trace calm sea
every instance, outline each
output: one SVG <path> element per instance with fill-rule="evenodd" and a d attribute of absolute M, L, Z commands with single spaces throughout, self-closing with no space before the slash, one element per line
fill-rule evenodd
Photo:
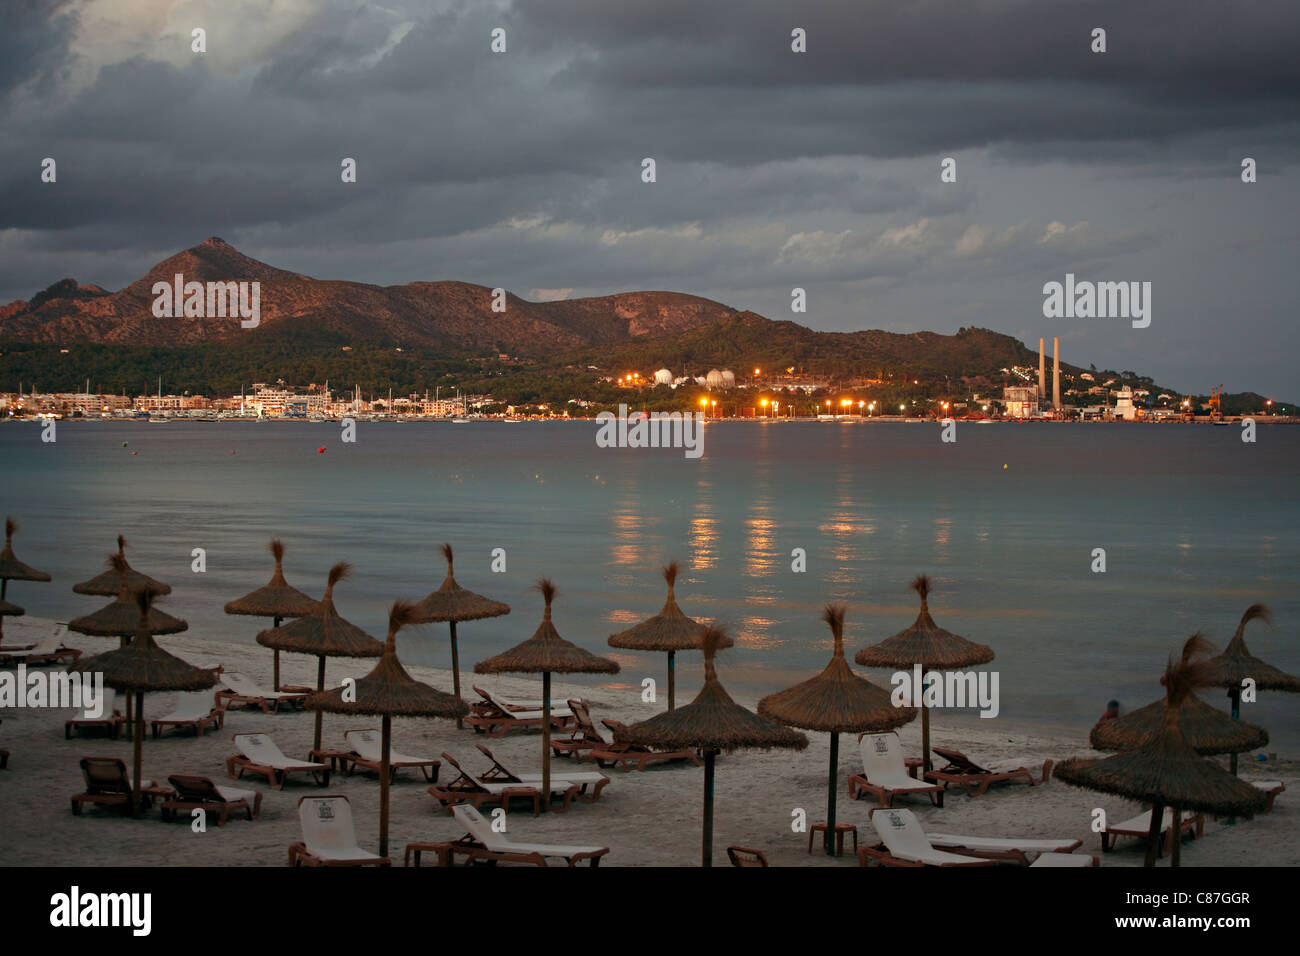
<path fill-rule="evenodd" d="M 343 444 L 337 423 L 64 423 L 48 445 L 32 423 L 0 426 L 0 507 L 23 521 L 16 554 L 55 576 L 52 585 L 12 583 L 9 597 L 42 617 L 64 618 L 93 611 L 100 600 L 74 595 L 70 585 L 100 571 L 119 531 L 128 538 L 133 565 L 173 585 L 166 609 L 190 621 L 191 634 L 251 643 L 261 621 L 224 615 L 222 604 L 265 583 L 271 569 L 267 538 L 284 538 L 289 582 L 318 597 L 332 562 L 352 561 L 356 575 L 336 590 L 339 613 L 382 639 L 388 602 L 422 596 L 443 580 L 442 541 L 454 545 L 461 584 L 513 605 L 511 616 L 461 626 L 464 667 L 529 637 L 540 619 L 541 598 L 527 588 L 548 574 L 560 590 L 554 613 L 561 635 L 595 652 L 609 652 L 606 636 L 658 611 L 664 597 L 659 565 L 676 558 L 683 566 L 677 594 L 686 613 L 727 623 L 738 643 L 720 662 L 724 681 L 742 699 L 781 688 L 820 670 L 830 653 L 829 633 L 817 615 L 829 599 L 849 604 L 846 641 L 850 654 L 911 624 L 917 608 L 907 582 L 923 571 L 933 578 L 932 612 L 940 625 L 995 649 L 1003 722 L 1084 733 L 1113 696 L 1127 709 L 1156 699 L 1165 657 L 1198 628 L 1221 648 L 1250 602 L 1271 604 L 1278 627 L 1252 626 L 1247 643 L 1258 656 L 1292 673 L 1300 671 L 1300 590 L 1299 427 L 1260 427 L 1255 444 L 1242 443 L 1238 427 L 1109 425 L 959 425 L 956 443 L 941 443 L 938 425 L 832 422 L 715 423 L 707 427 L 703 458 L 688 460 L 679 449 L 598 449 L 594 423 L 359 423 L 356 443 Z M 1293 753 L 1300 744 L 1300 699 L 1266 692 L 1244 714 L 1272 731 L 1270 750 Z M 444 667 L 450 663 L 443 625 L 402 636 L 403 658 Z M 624 686 L 664 676 L 664 657 L 617 652 Z M 689 655 L 678 671 L 687 700 L 699 682 L 700 662 Z M 1094 548 L 1106 549 L 1106 573 L 1091 572 Z M 206 550 L 206 573 L 191 571 L 193 548 Z M 507 573 L 490 571 L 492 551 L 505 550 Z M 792 572 L 792 550 L 806 551 L 807 572 Z"/>

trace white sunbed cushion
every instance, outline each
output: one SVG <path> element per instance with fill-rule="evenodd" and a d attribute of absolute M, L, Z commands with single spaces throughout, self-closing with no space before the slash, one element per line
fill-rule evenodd
<path fill-rule="evenodd" d="M 349 731 L 344 734 L 345 739 L 363 759 L 379 762 L 382 758 L 382 736 L 378 731 L 370 730 Z M 390 764 L 408 763 L 413 764 L 424 764 L 434 762 L 433 758 L 420 758 L 396 752 L 390 750 Z"/>
<path fill-rule="evenodd" d="M 237 695 L 242 697 L 263 698 L 274 700 L 283 697 L 296 697 L 302 695 L 265 690 L 240 672 L 224 672 L 219 679 L 222 684 Z"/>
<path fill-rule="evenodd" d="M 216 792 L 227 802 L 236 802 L 240 800 L 248 800 L 251 806 L 257 796 L 257 792 L 230 787 L 218 785 L 215 788 Z"/>
<path fill-rule="evenodd" d="M 171 713 L 164 717 L 157 719 L 161 722 L 168 722 L 195 721 L 208 717 L 211 713 L 215 706 L 212 693 L 208 691 L 185 692 L 178 696 Z"/>
<path fill-rule="evenodd" d="M 606 848 L 594 846 L 572 846 L 514 843 L 504 834 L 493 831 L 487 820 L 474 808 L 462 805 L 452 807 L 454 816 L 468 828 L 472 836 L 492 852 L 537 853 L 545 857 L 556 857 L 568 859 L 579 853 L 594 853 Z"/>
<path fill-rule="evenodd" d="M 1281 781 L 1275 780 L 1251 780 L 1249 782 L 1252 786 L 1264 791 L 1268 791 L 1284 789 L 1284 785 Z"/>
<path fill-rule="evenodd" d="M 861 740 L 861 751 L 865 777 L 872 785 L 894 790 L 932 789 L 934 785 L 912 777 L 906 773 L 899 737 L 893 732 L 877 734 L 867 734 Z"/>
<path fill-rule="evenodd" d="M 1077 841 L 1069 840 L 1007 839 L 928 833 L 928 839 L 932 845 L 938 847 L 961 847 L 973 850 L 987 850 L 992 851 L 1019 850 L 1028 852 L 1055 853 L 1075 845 Z"/>
<path fill-rule="evenodd" d="M 871 822 L 890 853 L 901 860 L 937 865 L 945 864 L 964 865 L 987 864 L 987 861 L 935 849 L 930 843 L 920 824 L 910 810 L 903 809 L 878 809 L 871 814 Z"/>
<path fill-rule="evenodd" d="M 299 813 L 305 847 L 313 854 L 327 860 L 358 860 L 375 859 L 375 855 L 364 851 L 356 843 L 351 806 L 346 799 L 337 796 L 305 798 L 300 804 Z"/>
<path fill-rule="evenodd" d="M 1144 813 L 1117 824 L 1107 826 L 1107 831 L 1139 831 L 1143 833 L 1148 833 L 1151 825 L 1152 811 L 1148 810 Z M 1161 823 L 1161 831 L 1172 829 L 1173 824 L 1173 817 L 1171 808 L 1165 808 Z M 1182 820 L 1186 822 L 1188 815 L 1184 813 Z"/>

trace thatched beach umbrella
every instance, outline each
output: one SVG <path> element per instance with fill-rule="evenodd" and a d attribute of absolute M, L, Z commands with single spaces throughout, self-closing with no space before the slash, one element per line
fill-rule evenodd
<path fill-rule="evenodd" d="M 1198 686 L 1226 687 L 1231 703 L 1231 715 L 1234 720 L 1239 719 L 1242 685 L 1246 678 L 1252 679 L 1258 690 L 1276 690 L 1293 693 L 1300 692 L 1300 678 L 1285 673 L 1253 656 L 1246 647 L 1243 636 L 1246 624 L 1257 619 L 1272 625 L 1272 613 L 1266 605 L 1258 603 L 1251 605 L 1244 613 L 1234 635 L 1222 653 L 1204 662 L 1202 675 L 1198 680 Z M 1237 757 L 1235 751 L 1230 758 L 1231 772 L 1237 774 Z"/>
<path fill-rule="evenodd" d="M 68 622 L 68 628 L 75 632 L 98 637 L 119 637 L 124 648 L 139 630 L 141 622 L 140 610 L 136 595 L 142 591 L 161 596 L 162 592 L 146 585 L 131 587 L 127 573 L 130 568 L 120 551 L 109 555 L 107 562 L 109 570 L 104 573 L 116 575 L 119 585 L 114 600 L 93 613 L 75 618 Z M 144 625 L 151 635 L 160 635 L 179 633 L 188 629 L 188 623 L 150 605 Z"/>
<path fill-rule="evenodd" d="M 79 661 L 72 669 L 88 675 L 102 671 L 104 684 L 135 697 L 134 716 L 134 750 L 131 811 L 133 816 L 139 811 L 142 782 L 142 745 L 144 736 L 143 695 L 145 691 L 192 691 L 206 689 L 215 685 L 216 679 L 214 672 L 196 667 L 164 651 L 155 644 L 147 623 L 155 593 L 147 589 L 134 592 L 133 597 L 137 604 L 139 627 L 131 643 L 126 646 Z"/>
<path fill-rule="evenodd" d="M 6 600 L 0 600 L 0 616 L 21 616 L 25 614 L 24 608 Z"/>
<path fill-rule="evenodd" d="M 136 595 L 144 591 L 157 596 L 163 593 L 146 585 L 132 589 L 128 583 L 126 560 L 120 550 L 108 556 L 109 573 L 116 574 L 119 582 L 117 596 L 113 601 L 91 614 L 72 619 L 67 626 L 71 631 L 98 637 L 118 637 L 122 647 L 126 647 L 141 625 L 141 614 Z M 145 613 L 144 626 L 151 635 L 163 635 L 183 632 L 188 629 L 188 623 L 153 607 L 152 603 Z M 134 730 L 132 697 L 127 695 L 127 725 Z"/>
<path fill-rule="evenodd" d="M 704 751 L 705 764 L 703 810 L 702 866 L 711 868 L 714 800 L 714 760 L 718 753 L 742 748 L 757 749 L 783 748 L 801 750 L 808 746 L 807 737 L 750 711 L 735 702 L 724 689 L 716 674 L 714 657 L 727 637 L 718 627 L 708 626 L 701 642 L 705 663 L 705 682 L 699 693 L 691 703 L 621 729 L 614 734 L 617 743 L 676 750 L 696 748 Z"/>
<path fill-rule="evenodd" d="M 121 591 L 121 573 L 111 566 L 107 570 L 88 580 L 72 586 L 74 592 L 85 595 L 114 597 Z M 122 557 L 125 567 L 126 585 L 131 592 L 143 589 L 150 589 L 160 596 L 171 593 L 171 586 L 135 570 L 126 562 L 124 551 L 127 543 L 121 534 L 117 538 L 118 549 L 117 554 Z"/>
<path fill-rule="evenodd" d="M 545 608 L 542 622 L 530 638 L 513 648 L 475 665 L 474 672 L 484 674 L 515 673 L 541 673 L 543 680 L 543 734 L 542 751 L 543 773 L 543 809 L 548 808 L 550 799 L 551 731 L 550 677 L 552 673 L 616 673 L 621 669 L 616 662 L 595 655 L 562 638 L 552 623 L 551 606 L 557 591 L 550 580 L 542 577 L 536 586 L 544 598 Z"/>
<path fill-rule="evenodd" d="M 674 586 L 678 571 L 677 563 L 673 562 L 662 569 L 668 590 L 666 602 L 660 612 L 635 626 L 611 636 L 608 641 L 612 647 L 642 651 L 666 652 L 668 656 L 668 711 L 675 709 L 675 655 L 677 651 L 700 649 L 706 626 L 685 615 L 675 601 Z M 731 639 L 727 636 L 725 646 L 731 646 Z"/>
<path fill-rule="evenodd" d="M 1245 722 L 1231 719 L 1227 714 L 1205 702 L 1196 693 L 1189 693 L 1181 705 L 1180 726 L 1187 742 L 1201 755 L 1235 754 L 1265 746 L 1269 740 L 1267 730 Z M 1099 722 L 1090 733 L 1090 744 L 1094 749 L 1106 751 L 1128 750 L 1139 746 L 1158 733 L 1163 725 L 1167 702 L 1163 698 L 1121 717 Z"/>
<path fill-rule="evenodd" d="M 397 660 L 396 635 L 401 628 L 416 622 L 414 607 L 410 602 L 397 601 L 390 608 L 389 628 L 381 657 L 373 670 L 350 686 L 312 694 L 305 703 L 308 709 L 355 715 L 378 716 L 382 717 L 382 752 L 379 776 L 381 791 L 380 832 L 380 856 L 388 856 L 389 801 L 391 737 L 391 720 L 392 716 L 453 718 L 468 713 L 468 708 L 462 700 L 414 680 Z"/>
<path fill-rule="evenodd" d="M 299 617 L 313 613 L 317 603 L 307 595 L 289 586 L 282 573 L 282 563 L 285 547 L 280 539 L 272 537 L 269 548 L 275 560 L 275 568 L 269 584 L 225 605 L 224 610 L 229 614 L 268 617 L 273 618 L 273 627 L 279 627 L 283 619 Z M 280 653 L 277 648 L 274 652 L 273 677 L 274 689 L 278 691 L 287 690 L 280 685 Z"/>
<path fill-rule="evenodd" d="M 7 517 L 5 525 L 5 545 L 0 554 L 0 601 L 4 600 L 8 582 L 12 580 L 47 582 L 51 581 L 51 576 L 27 565 L 15 557 L 12 547 L 12 536 L 18 529 L 18 523 L 11 517 Z M 3 633 L 3 617 L 0 615 L 0 637 Z"/>
<path fill-rule="evenodd" d="M 456 623 L 500 616 L 510 613 L 509 605 L 489 599 L 462 587 L 454 580 L 453 553 L 450 544 L 444 543 L 441 550 L 447 562 L 447 574 L 441 586 L 416 604 L 418 623 L 449 622 L 453 674 L 455 695 L 459 698 L 461 693 Z M 463 729 L 463 719 L 457 717 L 457 729 Z"/>
<path fill-rule="evenodd" d="M 325 594 L 313 613 L 296 619 L 282 626 L 260 632 L 256 638 L 257 642 L 278 652 L 282 651 L 315 655 L 318 659 L 317 692 L 325 691 L 325 677 L 326 657 L 372 658 L 382 656 L 384 649 L 383 644 L 338 615 L 332 600 L 333 587 L 350 573 L 351 565 L 341 561 L 330 569 Z M 314 751 L 321 749 L 323 711 L 318 710 L 315 719 Z"/>
<path fill-rule="evenodd" d="M 994 658 L 994 651 L 986 645 L 977 644 L 937 626 L 928 610 L 929 577 L 921 574 L 909 585 L 919 594 L 921 602 L 919 614 L 912 626 L 873 646 L 866 648 L 855 655 L 855 662 L 861 666 L 891 668 L 921 666 L 923 675 L 932 670 L 954 670 L 986 663 Z M 925 772 L 932 769 L 928 710 L 923 699 L 919 703 L 921 708 L 923 760 Z"/>
<path fill-rule="evenodd" d="M 1198 754 L 1185 737 L 1181 724 L 1184 702 L 1203 675 L 1204 662 L 1192 661 L 1209 650 L 1209 643 L 1198 634 L 1187 640 L 1180 661 L 1169 660 L 1165 674 L 1166 706 L 1160 730 L 1138 747 L 1104 759 L 1070 759 L 1058 765 L 1053 774 L 1067 783 L 1153 805 L 1145 865 L 1154 866 L 1165 808 L 1173 808 L 1173 848 L 1170 865 L 1178 866 L 1180 855 L 1181 811 L 1208 812 L 1223 816 L 1263 811 L 1267 796 Z"/>
<path fill-rule="evenodd" d="M 843 646 L 844 605 L 827 604 L 822 619 L 830 626 L 834 639 L 833 656 L 824 670 L 816 676 L 792 687 L 763 698 L 756 709 L 760 715 L 787 725 L 807 730 L 830 732 L 827 820 L 824 841 L 825 853 L 833 856 L 838 772 L 838 737 L 840 733 L 880 732 L 892 730 L 914 719 L 917 713 L 914 707 L 895 707 L 888 692 L 854 673 L 845 660 Z"/>

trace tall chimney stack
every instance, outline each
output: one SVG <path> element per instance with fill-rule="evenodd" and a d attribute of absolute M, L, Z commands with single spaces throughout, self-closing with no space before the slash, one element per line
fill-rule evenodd
<path fill-rule="evenodd" d="M 1045 350 L 1044 338 L 1040 337 L 1040 341 L 1038 379 L 1038 396 L 1040 402 L 1044 401 L 1046 396 Z"/>
<path fill-rule="evenodd" d="M 1061 379 L 1059 355 L 1059 337 L 1054 337 L 1053 394 L 1053 409 L 1058 412 L 1061 410 Z"/>

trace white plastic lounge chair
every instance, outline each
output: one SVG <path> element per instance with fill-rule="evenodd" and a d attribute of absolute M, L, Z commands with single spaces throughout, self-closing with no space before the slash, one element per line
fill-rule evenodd
<path fill-rule="evenodd" d="M 1035 867 L 1054 867 L 1058 868 L 1067 867 L 1073 868 L 1084 867 L 1095 867 L 1099 865 L 1096 855 L 1069 853 L 1049 853 L 1042 853 L 1030 866 Z"/>
<path fill-rule="evenodd" d="M 860 864 L 866 867 L 871 861 L 881 865 L 902 866 L 997 866 L 997 860 L 977 858 L 937 849 L 931 845 L 918 821 L 910 810 L 899 808 L 874 808 L 871 813 L 871 822 L 882 842 L 877 846 L 862 846 L 858 852 Z"/>
<path fill-rule="evenodd" d="M 172 712 L 165 716 L 151 721 L 151 730 L 153 738 L 157 739 L 165 726 L 193 727 L 196 737 L 203 734 L 207 726 L 211 725 L 219 729 L 224 728 L 224 709 L 217 705 L 211 690 L 179 693 L 175 702 Z"/>
<path fill-rule="evenodd" d="M 83 729 L 91 727 L 102 727 L 106 729 L 110 737 L 115 739 L 120 736 L 122 727 L 125 723 L 125 718 L 117 707 L 116 691 L 111 688 L 104 688 L 103 692 L 102 715 L 97 718 L 90 718 L 83 716 L 75 717 L 65 721 L 65 739 L 71 739 L 73 729 Z"/>
<path fill-rule="evenodd" d="M 390 858 L 376 856 L 361 849 L 356 842 L 350 802 L 346 796 L 339 794 L 327 796 L 305 796 L 299 800 L 299 815 L 304 841 L 290 845 L 288 853 L 290 866 L 390 866 Z"/>
<path fill-rule="evenodd" d="M 1119 836 L 1131 836 L 1144 839 L 1148 836 L 1151 822 L 1152 810 L 1146 812 L 1117 824 L 1107 823 L 1106 829 L 1100 833 L 1103 852 L 1109 852 L 1115 845 Z M 1180 824 L 1180 829 L 1183 833 L 1192 832 L 1196 838 L 1202 837 L 1204 821 L 1201 814 L 1183 815 Z M 1166 808 L 1161 821 L 1161 831 L 1158 846 L 1158 855 L 1163 857 L 1173 825 L 1172 809 Z"/>
<path fill-rule="evenodd" d="M 232 738 L 239 753 L 227 758 L 226 765 L 229 776 L 236 779 L 242 778 L 245 771 L 265 775 L 274 789 L 282 789 L 288 774 L 298 772 L 310 772 L 320 786 L 329 786 L 329 764 L 295 761 L 285 756 L 271 738 L 264 734 L 236 734 Z"/>
<path fill-rule="evenodd" d="M 465 770 L 450 754 L 443 752 L 441 757 L 458 775 L 448 783 L 431 785 L 427 791 L 450 811 L 455 805 L 468 804 L 476 808 L 488 803 L 497 803 L 507 807 L 510 800 L 516 798 L 532 801 L 534 816 L 540 814 L 541 788 L 531 784 L 516 782 L 483 780 Z M 572 796 L 579 790 L 579 785 L 569 783 L 562 809 L 567 809 Z M 552 781 L 553 789 L 556 781 Z"/>
<path fill-rule="evenodd" d="M 192 775 L 172 775 L 167 779 L 173 790 L 173 795 L 162 802 L 161 815 L 163 820 L 172 820 L 181 811 L 199 809 L 214 816 L 216 825 L 223 826 L 232 811 L 243 809 L 250 820 L 255 820 L 259 815 L 263 796 L 261 792 L 217 785 L 210 778 Z"/>
<path fill-rule="evenodd" d="M 906 773 L 900 739 L 895 732 L 877 734 L 864 734 L 860 743 L 864 773 L 851 775 L 848 779 L 849 796 L 853 799 L 859 798 L 863 792 L 872 793 L 878 800 L 881 807 L 890 807 L 897 795 L 909 793 L 926 793 L 936 807 L 943 807 L 944 786 L 917 780 Z"/>
<path fill-rule="evenodd" d="M 497 737 L 503 736 L 512 728 L 540 727 L 545 719 L 540 700 L 536 709 L 520 710 L 498 696 L 476 685 L 474 689 L 484 698 L 484 704 L 474 707 L 475 712 L 466 720 L 477 730 L 486 732 L 488 736 Z M 550 713 L 551 722 L 554 727 L 562 729 L 575 721 L 575 716 L 569 706 L 553 704 Z"/>
<path fill-rule="evenodd" d="M 352 752 L 351 763 L 352 767 L 359 766 L 379 772 L 382 761 L 382 736 L 380 731 L 372 729 L 345 731 L 344 737 Z M 390 746 L 390 782 L 396 775 L 397 770 L 402 768 L 417 767 L 423 772 L 426 781 L 432 782 L 437 780 L 440 761 L 432 758 L 419 758 L 393 751 Z"/>
<path fill-rule="evenodd" d="M 25 664 L 29 666 L 43 666 L 49 664 L 70 663 L 81 656 L 81 650 L 63 646 L 61 642 L 67 631 L 66 624 L 59 623 L 51 627 L 36 645 L 26 650 L 7 649 L 0 653 L 0 660 L 12 665 Z"/>
<path fill-rule="evenodd" d="M 589 785 L 595 787 L 595 792 L 588 802 L 592 802 L 598 796 L 601 789 L 610 782 L 610 778 L 602 773 L 591 771 L 582 772 L 564 769 L 552 772 L 551 781 L 553 791 L 560 792 L 567 790 L 569 784 L 578 784 L 584 792 Z M 537 784 L 543 783 L 543 774 L 539 772 L 515 773 L 500 763 L 492 751 L 483 744 L 478 744 L 477 747 L 492 764 L 492 768 L 480 775 L 478 779 L 485 781 Z"/>
<path fill-rule="evenodd" d="M 303 693 L 288 693 L 277 691 L 269 691 L 261 687 L 241 673 L 228 671 L 220 675 L 219 682 L 225 689 L 217 691 L 217 698 L 232 703 L 249 703 L 259 705 L 264 713 L 278 713 L 281 704 L 300 705 L 306 700 L 307 695 Z"/>
<path fill-rule="evenodd" d="M 610 848 L 599 846 L 574 846 L 520 843 L 511 842 L 505 834 L 494 832 L 490 823 L 473 807 L 461 805 L 452 808 L 453 816 L 470 831 L 459 840 L 450 843 L 409 845 L 406 850 L 407 861 L 414 852 L 418 866 L 420 850 L 437 850 L 441 864 L 452 865 L 457 852 L 466 856 L 472 861 L 515 862 L 546 866 L 548 859 L 563 860 L 566 865 L 573 867 L 583 860 L 590 860 L 591 867 L 599 866 L 600 857 L 608 853 Z"/>

